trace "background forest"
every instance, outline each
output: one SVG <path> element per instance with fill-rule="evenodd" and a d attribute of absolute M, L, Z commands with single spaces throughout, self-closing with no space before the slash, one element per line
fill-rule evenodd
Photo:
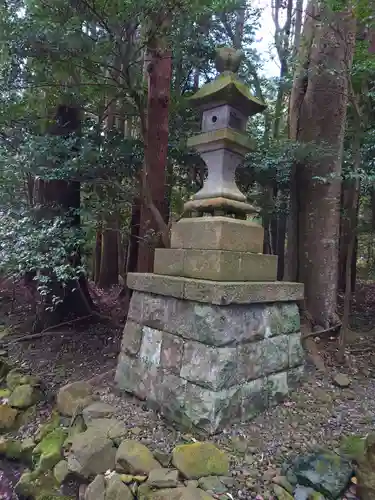
<path fill-rule="evenodd" d="M 375 60 L 372 50 L 373 5 L 362 0 L 353 3 L 334 1 L 273 0 L 271 8 L 279 77 L 268 78 L 263 69 L 263 55 L 256 50 L 255 35 L 259 29 L 261 11 L 249 2 L 227 0 L 175 1 L 109 0 L 4 0 L 0 7 L 2 42 L 0 46 L 1 96 L 0 121 L 0 266 L 3 279 L 25 286 L 33 309 L 33 328 L 38 331 L 67 319 L 101 313 L 97 290 L 122 285 L 117 299 L 125 316 L 129 295 L 125 282 L 128 271 L 151 272 L 154 246 L 168 246 L 170 222 L 182 216 L 183 203 L 201 186 L 206 171 L 199 157 L 186 148 L 186 139 L 200 128 L 199 115 L 190 109 L 187 98 L 216 75 L 213 62 L 217 46 L 232 46 L 244 50 L 245 58 L 240 73 L 254 95 L 268 104 L 266 112 L 249 123 L 249 133 L 257 139 L 258 151 L 248 156 L 238 172 L 238 181 L 250 199 L 257 203 L 265 230 L 264 252 L 279 256 L 278 279 L 304 282 L 306 299 L 301 309 L 312 327 L 312 334 L 339 330 L 342 322 L 347 326 L 353 292 L 358 279 L 373 279 L 375 274 L 374 234 L 375 224 L 374 156 L 375 142 L 375 118 L 373 112 Z"/>

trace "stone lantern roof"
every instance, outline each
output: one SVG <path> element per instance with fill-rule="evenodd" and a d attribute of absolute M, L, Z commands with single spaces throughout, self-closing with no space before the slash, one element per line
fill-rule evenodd
<path fill-rule="evenodd" d="M 247 86 L 241 81 L 236 73 L 242 58 L 242 52 L 229 48 L 223 48 L 218 50 L 217 54 L 216 67 L 220 74 L 212 82 L 208 83 L 199 89 L 189 100 L 193 105 L 202 109 L 209 109 L 221 105 L 227 104 L 239 110 L 246 116 L 252 116 L 265 110 L 267 106 L 260 100 L 252 96 Z"/>

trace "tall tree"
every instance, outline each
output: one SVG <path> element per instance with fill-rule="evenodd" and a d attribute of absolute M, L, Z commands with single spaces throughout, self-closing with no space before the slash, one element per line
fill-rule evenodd
<path fill-rule="evenodd" d="M 302 162 L 296 162 L 293 167 L 291 187 L 291 203 L 288 233 L 288 247 L 287 280 L 300 281 L 305 284 L 305 305 L 314 323 L 326 328 L 337 323 L 338 319 L 336 311 L 337 300 L 338 246 L 340 211 L 339 204 L 341 181 L 341 164 L 348 98 L 348 84 L 354 49 L 356 22 L 352 11 L 349 7 L 341 11 L 334 11 L 316 0 L 310 0 L 307 7 L 299 58 L 299 65 L 294 79 L 290 107 L 290 137 L 302 143 L 315 144 L 325 150 L 319 158 L 307 158 Z"/>

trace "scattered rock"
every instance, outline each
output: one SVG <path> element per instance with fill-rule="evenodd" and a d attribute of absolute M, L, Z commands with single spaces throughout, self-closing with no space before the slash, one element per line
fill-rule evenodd
<path fill-rule="evenodd" d="M 200 487 L 199 486 L 198 480 L 186 480 L 184 483 L 186 487 L 196 488 Z"/>
<path fill-rule="evenodd" d="M 88 423 L 88 429 L 95 429 L 95 432 L 104 434 L 108 438 L 114 441 L 117 447 L 121 442 L 126 434 L 126 429 L 123 423 L 118 420 L 114 418 L 100 418 L 92 421 Z"/>
<path fill-rule="evenodd" d="M 84 432 L 75 436 L 71 439 L 71 446 L 67 455 L 67 459 L 70 471 L 86 478 L 96 475 L 104 473 L 108 470 L 113 470 L 115 466 L 115 462 L 116 450 L 111 440 L 102 434 L 96 432 L 93 427 Z"/>
<path fill-rule="evenodd" d="M 56 464 L 53 470 L 53 473 L 56 480 L 59 485 L 61 485 L 66 479 L 69 475 L 70 474 L 68 462 L 66 460 L 62 460 Z"/>
<path fill-rule="evenodd" d="M 280 486 L 284 489 L 289 493 L 292 494 L 293 492 L 293 487 L 285 476 L 280 476 L 278 475 L 272 478 L 272 482 Z"/>
<path fill-rule="evenodd" d="M 105 482 L 104 475 L 97 475 L 94 480 L 90 483 L 85 492 L 84 500 L 105 500 Z"/>
<path fill-rule="evenodd" d="M 6 451 L 5 456 L 10 460 L 18 460 L 20 459 L 22 454 L 21 447 L 22 446 L 21 441 L 20 441 L 16 439 L 8 439 L 7 442 L 6 447 Z"/>
<path fill-rule="evenodd" d="M 353 471 L 350 463 L 341 458 L 340 456 L 330 452 L 326 452 L 322 451 L 299 457 L 286 469 L 286 475 L 290 483 L 295 485 L 295 479 L 300 485 L 312 488 L 330 499 L 335 499 L 339 497 L 345 489 L 348 484 Z"/>
<path fill-rule="evenodd" d="M 4 404 L 0 405 L 0 430 L 9 430 L 14 426 L 18 412 L 18 411 L 7 404 Z"/>
<path fill-rule="evenodd" d="M 186 479 L 198 479 L 205 476 L 211 476 L 215 475 L 220 476 L 225 476 L 229 475 L 229 460 L 228 456 L 214 445 L 210 443 L 200 442 L 190 444 L 180 445 L 175 448 L 172 453 L 172 463 L 181 473 Z"/>
<path fill-rule="evenodd" d="M 248 442 L 241 436 L 234 436 L 231 440 L 232 448 L 233 446 L 234 450 L 242 454 L 245 454 L 247 450 L 248 446 Z"/>
<path fill-rule="evenodd" d="M 61 421 L 60 417 L 58 413 L 54 411 L 46 422 L 39 426 L 39 428 L 34 438 L 35 442 L 38 443 L 47 435 L 60 426 L 60 421 Z"/>
<path fill-rule="evenodd" d="M 147 482 L 152 488 L 172 488 L 177 487 L 178 483 L 178 472 L 177 470 L 162 468 L 158 468 L 150 471 Z"/>
<path fill-rule="evenodd" d="M 44 437 L 40 443 L 35 447 L 32 454 L 33 458 L 33 461 L 36 465 L 37 470 L 41 472 L 45 472 L 53 469 L 56 464 L 62 459 L 62 448 L 68 432 L 62 428 L 58 428 L 53 431 Z"/>
<path fill-rule="evenodd" d="M 346 388 L 350 386 L 351 382 L 348 376 L 344 374 L 340 373 L 338 373 L 333 376 L 333 381 L 335 385 L 341 388 Z"/>
<path fill-rule="evenodd" d="M 119 475 L 115 473 L 109 479 L 107 483 L 106 493 L 105 496 L 105 500 L 135 500 L 132 493 L 128 486 L 123 483 Z"/>
<path fill-rule="evenodd" d="M 278 484 L 274 484 L 273 489 L 276 496 L 278 500 L 293 500 L 294 497 L 287 491 L 279 485 Z"/>
<path fill-rule="evenodd" d="M 33 405 L 38 402 L 41 398 L 41 394 L 39 390 L 31 385 L 27 384 L 22 385 L 18 385 L 13 391 L 10 396 L 8 401 L 10 406 L 20 409 L 24 409 L 29 407 Z"/>
<path fill-rule="evenodd" d="M 93 403 L 93 389 L 91 385 L 83 380 L 65 385 L 58 391 L 57 398 L 57 408 L 60 413 L 65 416 L 73 416 L 78 410 L 86 407 Z"/>
<path fill-rule="evenodd" d="M 7 386 L 12 392 L 18 385 L 30 385 L 33 387 L 38 387 L 42 384 L 39 378 L 32 375 L 28 375 L 23 371 L 19 369 L 13 369 L 7 374 L 6 381 Z"/>
<path fill-rule="evenodd" d="M 358 465 L 356 473 L 357 478 L 358 482 L 358 490 L 361 500 L 373 500 L 375 497 L 375 434 L 370 434 L 365 441 L 364 452 L 364 456 Z"/>
<path fill-rule="evenodd" d="M 141 500 L 211 500 L 214 498 L 202 490 L 197 488 L 187 487 L 181 487 L 169 489 L 163 489 L 154 491 L 143 488 L 147 485 L 142 485 L 138 491 L 138 499 Z"/>
<path fill-rule="evenodd" d="M 131 433 L 135 436 L 139 436 L 141 434 L 142 430 L 141 428 L 137 427 L 132 427 L 130 430 Z"/>
<path fill-rule="evenodd" d="M 21 443 L 21 453 L 23 461 L 30 463 L 32 462 L 32 453 L 36 445 L 35 441 L 31 438 L 25 438 Z"/>
<path fill-rule="evenodd" d="M 224 494 L 227 490 L 226 486 L 223 484 L 217 476 L 209 476 L 198 479 L 198 483 L 200 488 L 208 492 L 216 494 Z"/>
<path fill-rule="evenodd" d="M 150 450 L 142 444 L 133 440 L 125 440 L 120 445 L 116 454 L 116 464 L 122 468 L 124 472 L 132 474 L 149 474 L 154 469 L 161 468 L 161 465 L 156 460 Z"/>
<path fill-rule="evenodd" d="M 84 408 L 82 412 L 83 417 L 86 425 L 88 425 L 92 420 L 100 418 L 107 418 L 113 416 L 115 409 L 114 407 L 108 404 L 103 402 L 97 401 Z"/>
<path fill-rule="evenodd" d="M 153 454 L 155 458 L 162 466 L 167 468 L 170 464 L 171 460 L 171 458 L 170 454 L 164 452 L 159 450 L 155 450 L 154 449 Z"/>

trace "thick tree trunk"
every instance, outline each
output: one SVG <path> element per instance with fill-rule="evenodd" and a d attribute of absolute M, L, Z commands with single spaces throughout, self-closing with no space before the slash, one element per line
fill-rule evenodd
<path fill-rule="evenodd" d="M 69 284 L 59 282 L 51 269 L 48 274 L 51 281 L 51 293 L 44 297 L 40 304 L 37 321 L 35 328 L 39 329 L 61 321 L 68 317 L 77 317 L 89 314 L 94 306 L 89 293 L 86 277 L 82 274 L 78 280 Z M 38 219 L 52 219 L 56 217 L 65 217 L 67 226 L 79 229 L 80 223 L 80 183 L 76 181 L 54 180 L 44 180 L 38 177 L 34 183 L 33 201 L 36 209 L 35 214 Z M 52 124 L 48 132 L 51 135 L 66 137 L 73 133 L 79 133 L 80 127 L 80 109 L 73 106 L 60 105 L 56 111 Z M 70 265 L 78 268 L 81 264 L 80 248 L 75 248 L 70 258 Z M 59 297 L 60 301 L 56 307 L 51 311 L 53 296 Z M 67 154 L 74 154 L 74 150 Z"/>
<path fill-rule="evenodd" d="M 101 257 L 100 270 L 98 284 L 101 288 L 107 288 L 118 284 L 119 267 L 118 262 L 118 238 L 119 234 L 118 229 L 118 219 L 115 214 L 112 216 L 107 216 L 104 222 L 102 234 Z"/>
<path fill-rule="evenodd" d="M 339 235 L 340 212 L 339 207 L 341 177 L 341 161 L 348 97 L 348 79 L 353 56 L 355 35 L 355 20 L 351 12 L 334 12 L 313 0 L 308 4 L 300 53 L 301 61 L 294 80 L 290 108 L 290 134 L 293 139 L 306 143 L 316 143 L 327 149 L 317 160 L 293 165 L 291 188 L 291 202 L 288 232 L 288 250 L 287 279 L 305 283 L 305 303 L 314 323 L 325 328 L 337 322 L 338 241 Z"/>
<path fill-rule="evenodd" d="M 166 199 L 166 164 L 168 149 L 168 124 L 171 76 L 171 51 L 159 47 L 149 48 L 149 55 L 147 69 L 149 77 L 148 92 L 147 125 L 144 135 L 145 145 L 145 157 L 146 181 L 153 204 L 160 213 L 163 219 L 167 222 L 167 211 L 168 203 Z M 157 245 L 161 246 L 160 229 L 147 202 L 142 204 L 140 226 L 140 234 L 137 265 L 137 272 L 153 272 L 154 249 Z M 152 232 L 156 236 L 151 243 L 147 236 Z M 142 193 L 145 201 L 146 194 Z"/>

